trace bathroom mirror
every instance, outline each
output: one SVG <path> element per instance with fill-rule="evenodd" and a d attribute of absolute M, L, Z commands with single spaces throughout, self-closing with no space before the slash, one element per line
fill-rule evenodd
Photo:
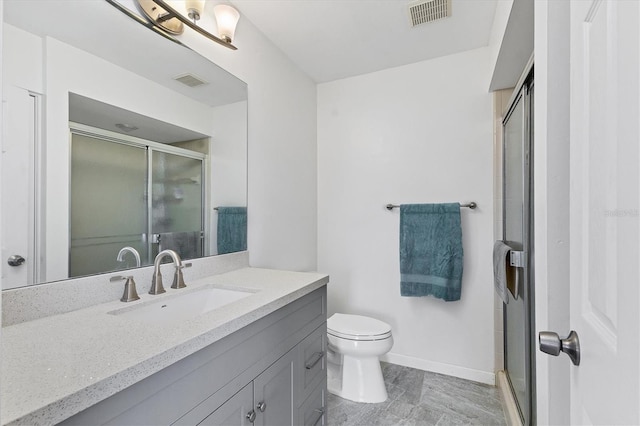
<path fill-rule="evenodd" d="M 149 264 L 160 249 L 173 248 L 186 259 L 246 249 L 247 165 L 247 85 L 189 48 L 142 25 L 106 1 L 38 1 L 8 0 L 4 2 L 3 59 L 2 257 L 3 289 L 134 267 L 138 264 L 132 249 L 139 254 L 141 267 Z"/>

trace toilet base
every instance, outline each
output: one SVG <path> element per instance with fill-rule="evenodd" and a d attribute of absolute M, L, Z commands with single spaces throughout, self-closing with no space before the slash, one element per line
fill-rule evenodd
<path fill-rule="evenodd" d="M 344 354 L 342 368 L 342 380 L 338 377 L 331 377 L 332 369 L 329 369 L 328 388 L 329 392 L 342 398 L 357 402 L 370 403 L 378 403 L 386 401 L 388 397 L 378 356 L 371 357 L 357 358 Z M 335 370 L 334 374 L 340 372 Z"/>

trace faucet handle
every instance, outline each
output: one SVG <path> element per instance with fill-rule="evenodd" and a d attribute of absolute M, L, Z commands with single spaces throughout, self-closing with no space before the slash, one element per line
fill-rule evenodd
<path fill-rule="evenodd" d="M 133 276 L 114 276 L 110 278 L 110 282 L 121 281 L 126 280 L 123 296 L 120 300 L 123 302 L 129 302 L 139 300 L 139 297 L 136 290 L 135 283 Z"/>
<path fill-rule="evenodd" d="M 186 286 L 183 275 L 182 269 L 186 268 L 190 268 L 192 265 L 192 263 L 185 263 L 177 267 L 176 265 L 176 267 L 173 280 L 171 287 L 171 288 L 176 289 L 185 288 Z"/>

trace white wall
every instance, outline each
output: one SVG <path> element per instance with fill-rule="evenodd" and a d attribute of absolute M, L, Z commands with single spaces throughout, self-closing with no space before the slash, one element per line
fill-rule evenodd
<path fill-rule="evenodd" d="M 329 291 L 329 311 L 370 315 L 392 324 L 395 344 L 387 359 L 392 362 L 492 383 L 494 360 L 493 288 L 491 266 L 493 207 L 492 190 L 492 99 L 486 88 L 490 73 L 490 50 L 484 48 L 324 84 L 318 85 L 318 268 L 332 276 Z M 480 207 L 476 210 L 462 209 L 462 221 L 465 262 L 461 301 L 447 302 L 433 298 L 400 298 L 398 239 L 399 213 L 386 211 L 384 204 L 446 202 L 476 201 Z"/>
<path fill-rule="evenodd" d="M 234 43 L 239 50 L 233 51 L 220 46 L 198 35 L 186 31 L 181 39 L 192 48 L 244 81 L 248 84 L 248 162 L 249 166 L 248 189 L 248 245 L 252 266 L 306 271 L 317 269 L 317 215 L 316 84 L 293 63 L 244 17 L 240 17 Z M 207 8 L 215 6 L 210 1 L 200 24 L 208 28 L 216 28 L 208 21 L 214 14 Z"/>
<path fill-rule="evenodd" d="M 3 88 L 11 85 L 38 93 L 43 93 L 43 64 L 42 57 L 43 53 L 42 38 L 10 25 L 3 23 L 2 29 L 3 41 Z"/>

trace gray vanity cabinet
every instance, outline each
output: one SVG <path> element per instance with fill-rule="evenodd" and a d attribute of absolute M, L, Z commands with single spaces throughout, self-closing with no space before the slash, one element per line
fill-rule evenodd
<path fill-rule="evenodd" d="M 307 425 L 313 426 L 324 424 L 320 422 L 324 417 L 326 392 L 326 363 L 324 359 L 326 348 L 326 327 L 319 327 L 299 344 L 273 364 L 247 385 L 218 408 L 198 425 L 243 425 L 249 422 L 255 425 L 264 426 Z"/>
<path fill-rule="evenodd" d="M 133 385 L 62 422 L 66 425 L 106 424 L 117 425 L 264 425 L 280 426 L 293 425 L 307 425 L 320 426 L 325 424 L 326 394 L 326 287 L 321 287 L 176 363 Z"/>
<path fill-rule="evenodd" d="M 243 425 L 249 423 L 262 426 L 269 425 L 292 425 L 297 424 L 294 420 L 295 416 L 294 409 L 294 396 L 293 381 L 295 364 L 295 354 L 293 350 L 281 358 L 261 374 L 252 382 L 231 398 L 205 419 L 200 425 L 212 426 L 219 425 Z"/>

